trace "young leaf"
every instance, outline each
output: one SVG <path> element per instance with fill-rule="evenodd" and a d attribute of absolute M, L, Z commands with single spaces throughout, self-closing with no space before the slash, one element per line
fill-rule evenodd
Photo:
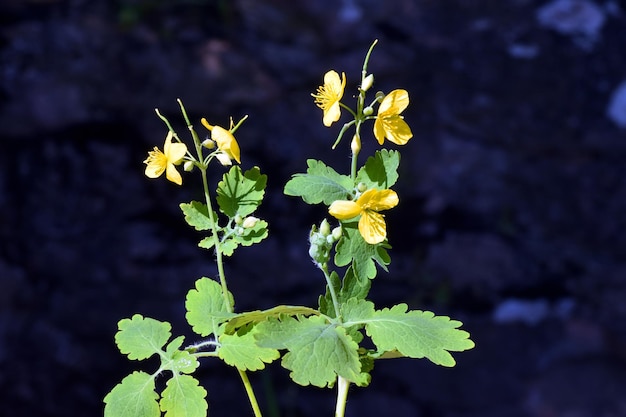
<path fill-rule="evenodd" d="M 376 152 L 373 156 L 369 157 L 364 165 L 357 174 L 357 183 L 364 182 L 368 188 L 387 189 L 392 187 L 396 182 L 398 178 L 397 170 L 399 166 L 400 158 L 400 152 L 393 150 L 382 149 Z"/>
<path fill-rule="evenodd" d="M 134 314 L 131 319 L 123 319 L 118 322 L 118 331 L 115 336 L 116 343 L 120 351 L 131 359 L 141 360 L 146 359 L 156 353 L 161 352 L 161 349 L 169 339 L 171 335 L 171 325 L 166 322 L 161 322 L 151 318 L 145 318 L 139 314 Z"/>
<path fill-rule="evenodd" d="M 254 336 L 255 329 L 242 335 L 234 334 L 224 334 L 219 338 L 220 346 L 218 350 L 218 355 L 224 362 L 241 370 L 247 370 L 254 371 L 264 369 L 266 363 L 270 363 L 280 356 L 278 350 L 270 348 L 259 347 L 256 343 Z"/>
<path fill-rule="evenodd" d="M 160 401 L 161 410 L 165 412 L 165 417 L 206 417 L 208 409 L 208 405 L 205 398 L 207 394 L 206 390 L 202 387 L 198 385 L 198 381 L 190 375 L 179 375 L 175 374 L 172 378 L 168 380 L 165 390 L 162 393 L 162 397 Z"/>
<path fill-rule="evenodd" d="M 191 226 L 200 231 L 212 229 L 212 223 L 208 213 L 208 209 L 206 204 L 196 201 L 192 201 L 189 203 L 181 203 L 180 207 L 184 214 L 185 221 Z M 217 221 L 217 213 L 214 212 L 213 218 Z"/>
<path fill-rule="evenodd" d="M 154 377 L 144 372 L 135 371 L 123 379 L 121 383 L 117 384 L 104 398 L 105 405 L 104 412 L 104 417 L 160 417 L 161 414 L 157 400 L 159 396 L 155 391 Z"/>
<path fill-rule="evenodd" d="M 338 174 L 333 168 L 329 167 L 320 161 L 310 159 L 307 161 L 308 167 L 306 174 L 295 174 L 286 184 L 284 188 L 284 194 L 290 196 L 296 196 L 301 197 L 307 204 L 318 204 L 321 202 L 328 205 L 337 200 L 345 200 L 354 186 L 353 181 L 347 176 Z"/>
<path fill-rule="evenodd" d="M 425 357 L 435 364 L 450 367 L 455 366 L 455 361 L 449 351 L 457 352 L 474 348 L 474 343 L 469 338 L 469 333 L 458 329 L 463 323 L 452 320 L 446 316 L 435 316 L 433 312 L 416 310 L 407 312 L 407 304 L 399 304 L 390 309 L 386 308 L 375 312 L 368 318 L 363 319 L 367 333 L 380 351 L 391 351 L 396 350 L 406 356 L 413 358 L 421 358 Z"/>
<path fill-rule="evenodd" d="M 293 381 L 301 385 L 307 385 L 311 384 L 319 387 L 332 386 L 339 375 L 362 386 L 368 382 L 367 374 L 362 374 L 358 353 L 358 346 L 346 333 L 345 329 L 328 322 L 320 316 L 296 319 L 290 316 L 283 316 L 279 319 L 271 318 L 267 321 L 258 324 L 256 338 L 259 346 L 277 349 L 288 349 L 282 360 L 282 366 L 291 371 L 290 376 Z"/>
<path fill-rule="evenodd" d="M 184 336 L 179 336 L 167 345 L 165 353 L 165 357 L 162 357 L 162 367 L 160 368 L 170 370 L 174 373 L 186 373 L 188 374 L 194 372 L 199 365 L 198 359 L 187 351 L 179 350 L 184 340 Z"/>
<path fill-rule="evenodd" d="M 243 230 L 241 234 L 236 233 L 232 235 L 221 244 L 222 251 L 225 256 L 231 256 L 236 248 L 240 245 L 245 246 L 250 246 L 263 240 L 268 236 L 267 224 L 268 223 L 262 220 L 258 220 L 254 226 L 247 228 L 242 228 Z"/>
<path fill-rule="evenodd" d="M 344 266 L 352 263 L 356 277 L 360 280 L 372 279 L 377 275 L 376 263 L 384 270 L 387 271 L 387 266 L 390 262 L 390 258 L 386 250 L 391 246 L 384 242 L 379 244 L 373 245 L 368 244 L 363 238 L 358 230 L 358 225 L 357 221 L 349 221 L 347 222 L 342 222 L 343 235 L 337 244 L 335 249 L 336 251 L 334 261 L 337 266 Z"/>
<path fill-rule="evenodd" d="M 238 214 L 242 217 L 253 213 L 262 201 L 267 180 L 267 176 L 261 174 L 258 167 L 253 167 L 242 174 L 240 166 L 233 166 L 228 172 L 224 174 L 222 181 L 219 182 L 217 192 L 217 202 L 222 212 L 230 217 L 234 217 Z"/>
<path fill-rule="evenodd" d="M 343 279 L 340 284 L 339 277 L 335 271 L 332 272 L 330 276 L 330 280 L 336 292 L 339 304 L 342 304 L 351 298 L 364 299 L 367 295 L 371 286 L 370 280 L 359 280 L 355 274 L 351 265 L 345 272 Z M 332 300 L 332 297 L 327 285 L 327 290 L 325 295 L 319 297 L 320 309 L 322 313 L 332 317 L 336 317 Z"/>
<path fill-rule="evenodd" d="M 193 331 L 202 336 L 206 336 L 212 333 L 219 337 L 220 329 L 219 325 L 236 315 L 230 312 L 223 296 L 221 286 L 215 280 L 204 277 L 197 280 L 195 284 L 195 289 L 190 290 L 187 295 L 185 305 L 187 311 L 186 316 L 187 321 L 192 327 Z M 232 301 L 232 293 L 228 296 Z"/>

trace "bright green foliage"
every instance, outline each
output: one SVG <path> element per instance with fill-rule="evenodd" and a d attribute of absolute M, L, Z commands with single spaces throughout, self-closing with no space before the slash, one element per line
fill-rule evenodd
<path fill-rule="evenodd" d="M 192 327 L 193 331 L 202 336 L 207 336 L 211 334 L 218 336 L 224 331 L 220 325 L 236 315 L 230 312 L 220 286 L 216 281 L 204 277 L 197 280 L 195 285 L 195 289 L 190 290 L 187 295 L 185 305 L 187 311 L 186 316 L 187 321 Z M 229 293 L 229 298 L 232 299 L 232 294 Z"/>
<path fill-rule="evenodd" d="M 118 331 L 115 337 L 115 341 L 120 351 L 131 359 L 141 360 L 146 359 L 156 353 L 160 352 L 162 348 L 169 339 L 171 335 L 170 331 L 171 327 L 169 323 L 157 321 L 151 318 L 145 318 L 139 314 L 135 314 L 131 319 L 122 319 L 118 324 Z"/>
<path fill-rule="evenodd" d="M 223 177 L 218 185 L 217 194 L 217 202 L 222 212 L 231 218 L 237 215 L 246 216 L 253 213 L 262 201 L 267 180 L 267 176 L 261 174 L 258 167 L 253 167 L 242 174 L 240 166 L 233 166 Z"/>
<path fill-rule="evenodd" d="M 366 332 L 372 339 L 379 351 L 384 352 L 396 350 L 404 356 L 415 358 L 427 358 L 436 364 L 450 367 L 455 365 L 455 361 L 448 351 L 463 351 L 473 348 L 474 344 L 469 338 L 469 333 L 458 329 L 462 323 L 458 321 L 451 320 L 446 316 L 436 316 L 430 311 L 407 311 L 407 304 L 399 304 L 392 307 L 377 311 L 370 301 L 351 299 L 342 308 L 342 316 L 346 326 L 354 324 L 365 324 Z"/>
<path fill-rule="evenodd" d="M 209 216 L 207 205 L 197 201 L 192 201 L 189 203 L 181 203 L 180 207 L 184 214 L 187 223 L 198 231 L 211 230 L 213 225 Z M 217 221 L 217 214 L 214 212 L 213 218 Z"/>
<path fill-rule="evenodd" d="M 321 387 L 333 385 L 338 375 L 360 385 L 365 384 L 369 381 L 367 375 L 361 373 L 361 367 L 358 354 L 358 344 L 348 336 L 344 328 L 328 322 L 323 317 L 317 316 L 296 319 L 290 316 L 284 316 L 279 319 L 272 318 L 259 324 L 259 332 L 257 336 L 257 341 L 260 346 L 278 349 L 287 349 L 288 351 L 283 357 L 282 366 L 291 371 L 290 376 L 296 383 L 303 385 L 313 385 Z"/>
<path fill-rule="evenodd" d="M 332 168 L 317 160 L 309 159 L 307 162 L 308 168 L 306 174 L 295 174 L 286 184 L 284 190 L 285 195 L 301 197 L 307 204 L 318 204 L 322 202 L 327 205 L 329 205 L 336 200 L 345 200 L 352 191 L 354 183 L 349 176 L 339 174 Z"/>
<path fill-rule="evenodd" d="M 347 222 L 342 222 L 343 232 L 343 237 L 339 241 L 336 247 L 336 252 L 334 261 L 337 266 L 344 266 L 352 264 L 355 274 L 359 280 L 372 279 L 377 275 L 376 263 L 384 270 L 387 271 L 387 266 L 391 261 L 386 249 L 390 249 L 390 245 L 383 243 L 375 245 L 371 245 L 366 242 L 358 231 L 358 225 L 357 221 L 349 221 Z"/>
<path fill-rule="evenodd" d="M 161 364 L 158 370 L 152 375 L 142 372 L 135 372 L 126 377 L 105 397 L 105 417 L 160 417 L 163 410 L 168 417 L 205 417 L 208 406 L 205 399 L 206 392 L 193 377 L 186 375 L 195 371 L 199 364 L 197 358 L 184 350 L 180 350 L 185 337 L 179 336 L 173 340 L 163 349 L 170 337 L 170 324 L 136 314 L 130 319 L 123 319 L 118 323 L 119 330 L 115 337 L 118 348 L 132 359 L 146 359 L 157 353 L 161 359 Z M 154 377 L 165 370 L 171 371 L 171 376 L 159 402 L 159 395 L 155 390 Z"/>
<path fill-rule="evenodd" d="M 155 387 L 154 376 L 143 372 L 136 371 L 123 379 L 121 383 L 116 386 L 108 393 L 104 399 L 105 404 L 104 417 L 160 417 L 161 413 L 159 408 L 158 401 L 159 396 L 155 391 Z"/>
<path fill-rule="evenodd" d="M 261 347 L 257 345 L 254 337 L 255 329 L 241 335 L 237 334 L 224 334 L 219 338 L 220 346 L 218 350 L 218 356 L 228 364 L 236 367 L 241 370 L 246 370 L 255 371 L 264 369 L 266 363 L 270 363 L 280 357 L 278 350 L 270 348 Z"/>
<path fill-rule="evenodd" d="M 161 410 L 165 412 L 165 417 L 206 417 L 208 408 L 208 405 L 205 399 L 207 393 L 205 389 L 198 385 L 198 381 L 193 377 L 189 375 L 175 375 L 167 381 L 166 387 L 163 391 L 160 403 Z"/>
<path fill-rule="evenodd" d="M 375 152 L 374 156 L 369 157 L 364 165 L 357 174 L 357 183 L 364 183 L 368 188 L 385 189 L 391 188 L 396 182 L 398 178 L 397 170 L 399 166 L 400 158 L 400 152 L 393 150 L 383 149 Z"/>

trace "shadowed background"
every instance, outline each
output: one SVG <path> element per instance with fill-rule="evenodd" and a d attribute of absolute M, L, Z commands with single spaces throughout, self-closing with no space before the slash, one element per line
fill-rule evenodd
<path fill-rule="evenodd" d="M 184 296 L 199 276 L 216 276 L 211 254 L 195 246 L 200 237 L 185 226 L 177 203 L 199 197 L 199 179 L 187 174 L 183 188 L 142 175 L 148 150 L 163 144 L 166 128 L 153 112 L 156 106 L 186 135 L 175 98 L 182 98 L 192 119 L 227 125 L 229 117 L 250 116 L 238 133 L 244 170 L 256 164 L 269 176 L 266 199 L 258 214 L 270 223 L 270 237 L 260 245 L 240 249 L 225 265 L 238 310 L 267 308 L 279 303 L 315 305 L 325 282 L 307 257 L 307 231 L 325 215 L 324 210 L 282 195 L 282 187 L 292 173 L 305 171 L 307 158 L 323 159 L 340 170 L 349 170 L 348 141 L 330 151 L 341 124 L 326 129 L 310 95 L 330 68 L 347 74 L 346 103 L 356 91 L 363 59 L 372 40 L 379 39 L 369 65 L 376 78 L 374 90 L 407 89 L 412 102 L 404 115 L 415 137 L 401 149 L 400 206 L 387 213 L 392 262 L 389 274 L 380 274 L 371 293 L 379 308 L 402 302 L 460 319 L 477 344 L 474 350 L 455 355 L 459 364 L 451 370 L 416 360 L 381 361 L 374 370 L 371 389 L 352 389 L 347 416 L 390 415 L 430 417 L 626 416 L 626 237 L 626 53 L 626 11 L 615 1 L 455 0 L 321 0 L 168 1 L 164 0 L 4 0 L 0 6 L 0 360 L 0 399 L 12 416 L 101 416 L 103 396 L 132 369 L 154 370 L 155 363 L 133 364 L 117 351 L 113 339 L 119 319 L 138 313 L 173 323 L 173 332 L 197 341 L 184 320 Z M 279 406 L 283 417 L 332 415 L 335 391 L 290 385 L 285 371 L 276 364 L 251 378 L 266 409 Z M 203 361 L 198 376 L 208 392 L 211 416 L 251 415 L 237 373 L 216 361 Z M 379 148 L 372 136 L 363 135 L 365 153 Z M 223 173 L 217 166 L 213 181 Z"/>

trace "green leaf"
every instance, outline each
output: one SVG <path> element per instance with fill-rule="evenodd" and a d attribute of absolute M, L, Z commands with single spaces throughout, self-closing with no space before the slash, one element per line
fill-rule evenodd
<path fill-rule="evenodd" d="M 179 336 L 167 345 L 164 357 L 162 359 L 162 369 L 170 370 L 174 373 L 191 373 L 195 371 L 199 365 L 198 359 L 187 351 L 183 350 L 179 350 L 184 340 L 184 336 Z"/>
<path fill-rule="evenodd" d="M 212 223 L 208 213 L 208 209 L 206 204 L 196 201 L 192 201 L 189 203 L 181 203 L 180 207 L 183 212 L 185 220 L 189 225 L 200 231 L 212 229 Z M 217 213 L 214 212 L 213 218 L 217 221 Z"/>
<path fill-rule="evenodd" d="M 107 394 L 104 399 L 105 404 L 104 413 L 104 417 L 160 417 L 161 414 L 157 400 L 159 396 L 155 391 L 155 385 L 153 376 L 146 373 L 136 371 L 126 377 Z"/>
<path fill-rule="evenodd" d="M 383 150 L 376 151 L 374 155 L 368 158 L 365 164 L 357 174 L 357 183 L 364 182 L 368 188 L 385 189 L 391 188 L 396 182 L 398 178 L 397 170 L 399 166 L 400 158 L 400 152 L 393 150 L 381 149 Z"/>
<path fill-rule="evenodd" d="M 407 312 L 407 304 L 401 304 L 375 312 L 372 302 L 361 300 L 356 301 L 350 300 L 342 311 L 347 326 L 351 323 L 365 323 L 366 331 L 378 349 L 383 352 L 396 350 L 407 357 L 416 358 L 421 358 L 425 357 L 437 365 L 451 367 L 455 365 L 455 360 L 449 352 L 457 352 L 474 348 L 474 343 L 469 338 L 469 333 L 458 329 L 463 323 L 453 320 L 446 316 L 435 316 L 433 312 L 415 310 Z"/>
<path fill-rule="evenodd" d="M 354 184 L 349 176 L 341 175 L 332 168 L 317 160 L 310 159 L 307 161 L 308 167 L 306 174 L 295 174 L 286 184 L 284 188 L 284 194 L 290 196 L 296 196 L 301 197 L 307 204 L 318 204 L 321 202 L 328 205 L 337 200 L 345 200 L 352 190 Z"/>
<path fill-rule="evenodd" d="M 161 410 L 165 413 L 165 417 L 206 417 L 208 409 L 208 405 L 205 398 L 207 394 L 206 390 L 198 384 L 197 380 L 191 376 L 187 375 L 174 375 L 167 383 L 166 387 L 162 394 L 160 405 Z"/>
<path fill-rule="evenodd" d="M 171 335 L 171 326 L 168 322 L 163 322 L 150 318 L 145 318 L 139 314 L 134 314 L 131 319 L 123 319 L 118 322 L 118 331 L 115 336 L 116 343 L 120 351 L 131 359 L 141 360 L 146 359 L 156 353 L 161 352 L 161 349 L 169 339 Z"/>
<path fill-rule="evenodd" d="M 282 315 L 319 315 L 319 311 L 308 307 L 298 306 L 281 305 L 265 310 L 257 310 L 238 314 L 238 315 L 227 322 L 225 333 L 232 334 L 239 328 L 249 324 L 255 324 L 265 320 L 271 317 L 278 317 Z"/>
<path fill-rule="evenodd" d="M 224 362 L 241 370 L 247 370 L 254 371 L 264 369 L 266 363 L 270 363 L 280 357 L 278 350 L 270 348 L 259 347 L 256 343 L 254 336 L 255 329 L 242 335 L 236 334 L 224 334 L 219 338 L 220 346 L 218 350 L 218 355 Z"/>
<path fill-rule="evenodd" d="M 346 333 L 345 328 L 329 323 L 321 316 L 313 316 L 297 319 L 290 316 L 283 316 L 279 319 L 271 318 L 257 325 L 257 342 L 259 346 L 277 349 L 288 349 L 282 360 L 282 366 L 291 371 L 290 376 L 294 382 L 303 385 L 313 385 L 321 387 L 333 385 L 338 375 L 358 384 L 362 385 L 368 382 L 368 374 L 362 374 L 358 353 L 358 345 Z"/>
<path fill-rule="evenodd" d="M 224 174 L 222 181 L 218 182 L 217 195 L 217 202 L 222 212 L 231 218 L 237 215 L 245 216 L 253 213 L 262 201 L 267 180 L 267 176 L 261 174 L 259 167 L 253 167 L 242 174 L 240 166 L 233 166 L 228 172 Z"/>
<path fill-rule="evenodd" d="M 354 269 L 354 273 L 359 280 L 372 279 L 377 275 L 376 263 L 384 270 L 387 271 L 387 266 L 391 260 L 386 250 L 392 247 L 385 242 L 374 245 L 367 244 L 358 230 L 358 221 L 342 222 L 343 235 L 337 244 L 335 250 L 335 256 L 334 261 L 337 266 L 344 266 L 351 263 Z"/>
<path fill-rule="evenodd" d="M 351 265 L 347 269 L 341 282 L 336 272 L 334 270 L 330 275 L 330 280 L 333 286 L 338 299 L 339 305 L 352 298 L 364 299 L 369 292 L 371 285 L 370 280 L 359 280 L 355 274 Z M 332 299 L 328 286 L 325 295 L 319 297 L 320 309 L 321 312 L 331 317 L 336 317 Z"/>
<path fill-rule="evenodd" d="M 210 334 L 221 335 L 220 324 L 235 316 L 235 314 L 230 312 L 222 293 L 222 289 L 219 283 L 209 278 L 204 277 L 197 280 L 195 284 L 195 289 L 190 290 L 187 295 L 185 305 L 187 311 L 186 316 L 187 321 L 192 327 L 193 331 L 202 336 L 207 336 Z M 229 299 L 232 299 L 232 294 L 229 293 Z"/>

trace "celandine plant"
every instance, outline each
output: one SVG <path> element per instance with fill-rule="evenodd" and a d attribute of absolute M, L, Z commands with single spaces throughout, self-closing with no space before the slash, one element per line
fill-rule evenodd
<path fill-rule="evenodd" d="M 438 365 L 454 367 L 455 361 L 449 352 L 463 351 L 475 347 L 467 332 L 459 329 L 461 323 L 428 311 L 409 310 L 405 303 L 378 310 L 368 298 L 372 282 L 380 268 L 386 271 L 390 261 L 386 225 L 382 212 L 397 206 L 400 197 L 390 188 L 398 181 L 399 151 L 383 149 L 377 151 L 359 166 L 362 127 L 373 121 L 373 135 L 381 146 L 386 140 L 404 146 L 413 136 L 401 114 L 410 102 L 407 91 L 398 89 L 385 94 L 379 91 L 369 103 L 365 99 L 375 79 L 366 68 L 375 42 L 365 57 L 355 109 L 341 103 L 346 83 L 345 75 L 329 70 L 313 98 L 323 112 L 323 124 L 328 127 L 339 120 L 343 109 L 351 115 L 351 120 L 344 124 L 333 146 L 337 146 L 347 131 L 354 130 L 350 144 L 351 162 L 348 173 L 342 174 L 318 160 L 309 159 L 306 173 L 295 174 L 284 187 L 285 195 L 300 197 L 305 203 L 326 205 L 335 227 L 326 218 L 311 229 L 309 255 L 323 277 L 323 290 L 317 307 L 281 305 L 264 311 L 239 312 L 235 310 L 234 296 L 228 289 L 223 257 L 232 255 L 238 247 L 260 243 L 268 234 L 268 223 L 254 215 L 262 201 L 267 178 L 257 167 L 244 171 L 232 161 L 240 163 L 240 149 L 234 135 L 246 117 L 234 124 L 232 118 L 228 129 L 201 121 L 212 137 L 203 141 L 193 127 L 180 100 L 179 105 L 192 137 L 192 150 L 187 147 L 165 117 L 156 112 L 169 128 L 162 151 L 155 147 L 146 160 L 146 175 L 153 179 L 165 173 L 167 179 L 181 186 L 183 177 L 176 167 L 182 163 L 185 171 L 199 171 L 202 178 L 204 200 L 179 204 L 189 226 L 207 233 L 198 246 L 213 251 L 218 269 L 218 278 L 201 277 L 188 293 L 185 302 L 187 321 L 203 341 L 183 347 L 184 336 L 172 338 L 170 324 L 137 314 L 119 322 L 115 340 L 121 352 L 133 360 L 143 360 L 158 355 L 161 365 L 151 374 L 138 370 L 124 378 L 105 398 L 104 417 L 170 417 L 205 417 L 208 411 L 207 392 L 193 375 L 203 357 L 219 358 L 239 373 L 255 417 L 262 415 L 247 373 L 264 369 L 265 365 L 281 358 L 281 365 L 290 371 L 290 378 L 299 385 L 337 388 L 336 417 L 344 417 L 349 385 L 368 386 L 375 360 L 401 357 L 426 358 Z M 212 195 L 206 172 L 216 159 L 223 166 L 230 166 Z M 165 388 L 157 393 L 155 378 L 165 374 Z"/>

